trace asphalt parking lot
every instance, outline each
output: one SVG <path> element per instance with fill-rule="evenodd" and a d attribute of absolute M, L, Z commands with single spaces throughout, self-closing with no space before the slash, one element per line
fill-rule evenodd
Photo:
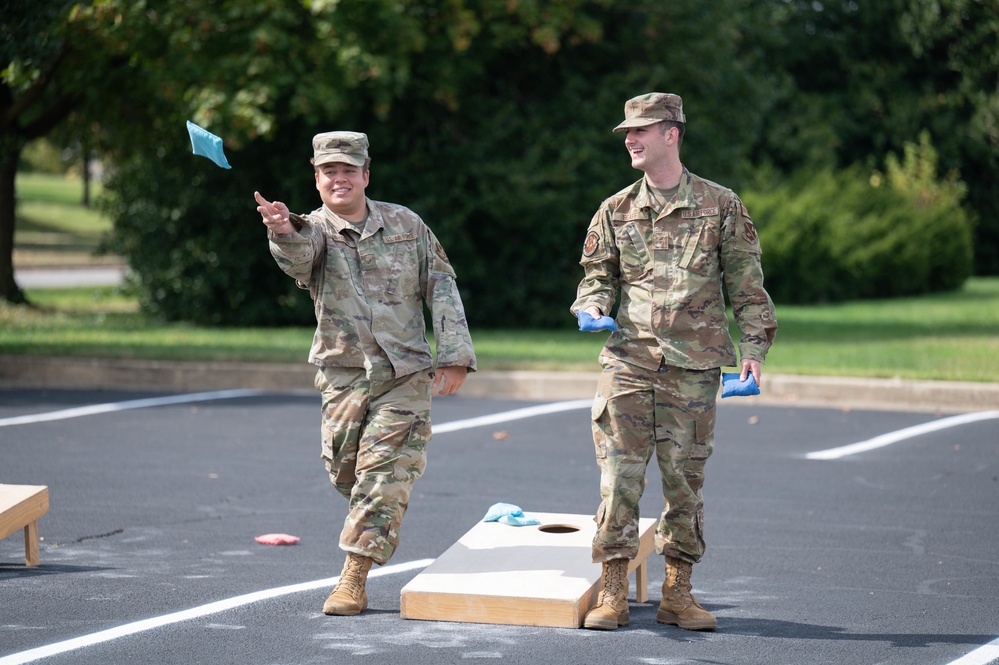
<path fill-rule="evenodd" d="M 434 402 L 435 433 L 427 473 L 418 481 L 397 554 L 369 580 L 370 610 L 358 617 L 326 617 L 320 609 L 344 558 L 336 544 L 346 504 L 330 487 L 318 454 L 318 398 L 313 394 L 248 392 L 201 396 L 108 391 L 0 390 L 0 483 L 48 485 L 52 510 L 39 521 L 41 566 L 25 569 L 23 542 L 16 534 L 0 542 L 0 663 L 441 663 L 478 661 L 517 663 L 763 664 L 848 663 L 983 665 L 999 658 L 999 418 L 950 420 L 940 414 L 720 403 L 715 454 L 708 465 L 705 491 L 707 554 L 694 570 L 695 595 L 719 618 L 717 633 L 693 633 L 654 622 L 664 572 L 659 556 L 650 562 L 650 602 L 631 604 L 631 625 L 612 632 L 400 619 L 400 588 L 476 523 L 494 502 L 516 503 L 526 511 L 591 514 L 599 501 L 586 404 L 452 397 Z M 654 464 L 642 504 L 643 516 L 657 516 L 663 501 Z M 259 545 L 253 536 L 274 532 L 294 534 L 302 540 L 290 548 Z M 553 412 L 510 419 L 509 413 L 537 405 Z M 878 438 L 882 445 L 857 452 L 841 447 Z"/>

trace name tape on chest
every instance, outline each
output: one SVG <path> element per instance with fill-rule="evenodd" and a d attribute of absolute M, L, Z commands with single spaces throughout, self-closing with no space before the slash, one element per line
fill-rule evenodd
<path fill-rule="evenodd" d="M 384 236 L 384 243 L 393 243 L 412 240 L 415 240 L 417 236 L 413 233 L 404 233 L 400 234 L 388 235 Z"/>
<path fill-rule="evenodd" d="M 686 209 L 681 211 L 681 217 L 685 219 L 691 219 L 718 215 L 719 211 L 719 207 L 711 207 L 709 208 L 696 209 L 694 210 Z"/>

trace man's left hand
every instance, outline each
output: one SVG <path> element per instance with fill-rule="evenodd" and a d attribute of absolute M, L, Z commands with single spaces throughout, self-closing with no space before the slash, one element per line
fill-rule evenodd
<path fill-rule="evenodd" d="M 744 359 L 740 362 L 742 367 L 740 377 L 740 381 L 745 382 L 750 374 L 754 377 L 757 386 L 761 388 L 761 364 L 759 360 Z"/>
<path fill-rule="evenodd" d="M 451 366 L 438 368 L 432 385 L 433 389 L 437 395 L 448 395 L 456 393 L 460 388 L 467 377 L 468 367 Z"/>

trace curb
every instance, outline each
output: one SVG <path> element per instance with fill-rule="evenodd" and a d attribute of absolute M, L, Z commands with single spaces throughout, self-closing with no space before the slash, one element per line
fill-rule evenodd
<path fill-rule="evenodd" d="M 18 356 L 0 356 L 0 388 L 72 389 L 194 392 L 242 388 L 284 392 L 314 392 L 315 366 L 303 364 L 157 361 Z M 999 409 L 999 383 L 920 381 L 765 374 L 762 395 L 722 401 L 718 404 L 807 406 L 831 408 L 959 413 Z M 481 371 L 470 375 L 460 394 L 467 397 L 486 397 L 549 401 L 593 398 L 599 372 L 575 372 Z"/>

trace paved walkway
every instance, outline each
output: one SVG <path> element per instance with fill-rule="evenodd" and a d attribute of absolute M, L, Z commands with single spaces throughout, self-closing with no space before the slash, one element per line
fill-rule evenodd
<path fill-rule="evenodd" d="M 29 288 L 36 289 L 59 288 L 81 286 L 114 286 L 120 284 L 123 279 L 124 269 L 118 266 L 100 267 L 35 268 L 25 268 L 15 269 L 15 281 L 23 289 Z"/>

